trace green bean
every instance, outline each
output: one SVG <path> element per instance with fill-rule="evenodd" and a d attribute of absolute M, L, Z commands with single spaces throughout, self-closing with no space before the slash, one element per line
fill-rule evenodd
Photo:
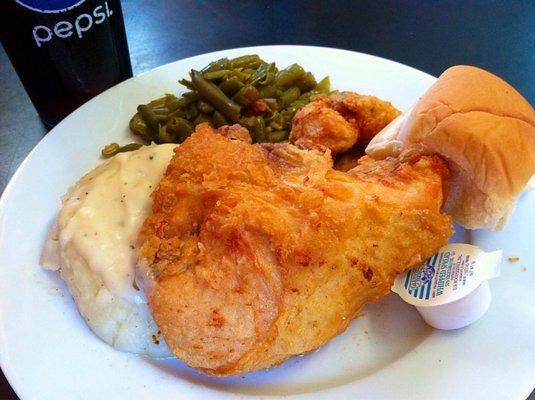
<path fill-rule="evenodd" d="M 266 77 L 270 64 L 268 64 L 264 62 L 252 73 L 247 83 L 251 85 L 255 85 L 256 84 Z"/>
<path fill-rule="evenodd" d="M 154 107 L 150 110 L 156 115 L 166 115 L 169 113 L 169 109 L 165 107 Z"/>
<path fill-rule="evenodd" d="M 118 143 L 111 143 L 107 145 L 101 150 L 101 155 L 106 158 L 108 158 L 118 153 L 120 146 Z"/>
<path fill-rule="evenodd" d="M 276 75 L 274 84 L 278 86 L 287 87 L 291 86 L 305 75 L 305 72 L 303 68 L 297 64 L 293 64 L 280 72 Z"/>
<path fill-rule="evenodd" d="M 269 123 L 269 127 L 274 130 L 282 130 L 284 125 L 284 120 L 283 120 L 279 122 L 277 121 L 273 121 Z"/>
<path fill-rule="evenodd" d="M 168 104 L 169 104 L 178 99 L 175 95 L 167 93 L 164 97 L 164 106 L 166 106 L 167 108 Z"/>
<path fill-rule="evenodd" d="M 266 134 L 265 141 L 268 142 L 274 143 L 276 142 L 280 142 L 288 139 L 289 135 L 288 131 L 283 130 L 279 130 L 281 131 L 273 131 Z"/>
<path fill-rule="evenodd" d="M 252 70 L 247 69 L 243 71 L 242 70 L 241 75 L 244 79 L 243 81 L 244 83 L 248 81 L 249 80 L 251 75 L 252 75 Z"/>
<path fill-rule="evenodd" d="M 263 134 L 260 131 L 262 128 L 260 124 L 257 120 L 257 117 L 243 117 L 239 120 L 239 124 L 247 128 L 250 134 L 253 141 L 254 142 L 258 142 L 258 139 L 257 134 Z"/>
<path fill-rule="evenodd" d="M 247 128 L 253 128 L 255 120 L 254 122 L 255 117 L 242 117 L 239 121 L 238 120 L 239 124 Z"/>
<path fill-rule="evenodd" d="M 272 98 L 263 98 L 263 99 L 266 103 L 271 111 L 277 111 L 279 107 L 278 102 L 276 99 Z"/>
<path fill-rule="evenodd" d="M 245 108 L 258 99 L 259 94 L 257 89 L 253 86 L 247 85 L 238 91 L 231 99 Z"/>
<path fill-rule="evenodd" d="M 150 130 L 145 121 L 144 121 L 139 113 L 136 113 L 132 118 L 129 123 L 129 127 L 133 133 L 143 138 L 144 141 L 150 142 L 152 139 L 152 134 Z"/>
<path fill-rule="evenodd" d="M 249 79 L 251 75 L 241 71 L 239 69 L 235 69 L 229 74 L 239 79 L 240 82 L 244 83 Z"/>
<path fill-rule="evenodd" d="M 259 89 L 259 93 L 261 98 L 278 98 L 282 95 L 283 91 L 280 89 L 273 86 L 264 86 Z"/>
<path fill-rule="evenodd" d="M 191 120 L 193 120 L 198 116 L 199 112 L 199 111 L 195 103 L 192 102 L 185 107 L 184 111 L 186 119 Z"/>
<path fill-rule="evenodd" d="M 143 145 L 139 143 L 131 143 L 120 147 L 118 151 L 119 153 L 124 152 L 134 151 L 140 149 Z"/>
<path fill-rule="evenodd" d="M 245 56 L 240 56 L 230 60 L 230 65 L 234 68 L 240 68 L 238 67 L 247 68 L 258 68 L 258 67 L 262 61 L 258 55 L 243 55 Z"/>
<path fill-rule="evenodd" d="M 317 83 L 311 72 L 307 72 L 299 65 L 293 64 L 279 71 L 275 63 L 269 63 L 263 60 L 257 55 L 243 55 L 232 59 L 222 58 L 212 62 L 199 71 L 191 70 L 189 78 L 178 81 L 190 90 L 179 96 L 167 93 L 160 97 L 138 107 L 138 111 L 131 119 L 129 123 L 130 130 L 147 143 L 154 142 L 159 143 L 170 142 L 181 143 L 193 132 L 195 125 L 205 121 L 216 127 L 238 122 L 247 128 L 255 142 L 286 140 L 292 127 L 292 120 L 296 112 L 317 97 L 332 94 L 328 75 Z M 103 154 L 115 154 L 123 148 L 110 145 L 103 149 Z M 260 99 L 269 107 L 259 115 L 249 116 L 262 110 L 254 104 Z M 129 149 L 139 145 L 135 145 L 125 148 Z"/>
<path fill-rule="evenodd" d="M 163 120 L 164 121 L 167 121 L 167 115 L 170 113 L 156 113 L 151 109 L 152 112 L 158 124 L 161 124 Z"/>
<path fill-rule="evenodd" d="M 183 94 L 183 97 L 189 102 L 186 104 L 190 104 L 189 103 L 200 99 L 200 95 L 196 92 L 194 91 L 192 92 L 187 92 Z"/>
<path fill-rule="evenodd" d="M 256 139 L 256 142 L 264 142 L 265 140 L 265 122 L 263 118 L 259 117 L 257 117 L 255 121 L 255 125 L 253 129 L 253 132 Z"/>
<path fill-rule="evenodd" d="M 143 146 L 142 144 L 136 143 L 132 143 L 122 146 L 116 143 L 111 143 L 107 145 L 102 149 L 101 153 L 104 158 L 108 158 L 122 152 L 127 152 L 137 150 Z"/>
<path fill-rule="evenodd" d="M 204 113 L 200 113 L 194 121 L 194 124 L 195 126 L 201 123 L 206 122 L 213 126 L 213 122 L 211 116 L 208 114 Z"/>
<path fill-rule="evenodd" d="M 264 62 L 253 73 L 250 77 L 247 83 L 253 85 L 259 84 L 260 85 L 267 85 L 272 83 L 275 78 L 275 76 L 278 71 L 274 63 L 269 64 Z"/>
<path fill-rule="evenodd" d="M 247 127 L 249 131 L 254 142 L 265 142 L 265 122 L 263 118 L 259 117 L 247 117 L 240 120 L 240 125 Z"/>
<path fill-rule="evenodd" d="M 328 93 L 330 90 L 330 80 L 329 76 L 326 76 L 317 84 L 315 90 L 322 93 Z"/>
<path fill-rule="evenodd" d="M 301 100 L 306 101 L 310 101 L 312 97 L 313 96 L 319 94 L 319 92 L 312 90 L 307 92 L 306 92 L 302 94 L 299 98 Z"/>
<path fill-rule="evenodd" d="M 179 138 L 183 136 L 186 137 L 190 135 L 193 132 L 194 128 L 193 124 L 184 118 L 174 117 L 169 120 L 166 125 L 167 131 L 172 133 Z"/>
<path fill-rule="evenodd" d="M 165 124 L 167 122 L 168 118 L 168 114 L 155 114 L 156 119 L 158 122 L 158 124 Z"/>
<path fill-rule="evenodd" d="M 290 88 L 283 93 L 280 98 L 281 103 L 283 108 L 285 108 L 300 97 L 301 93 L 301 92 L 298 87 L 295 86 Z"/>
<path fill-rule="evenodd" d="M 168 103 L 167 102 L 167 107 L 171 113 L 172 112 L 173 112 L 179 109 L 180 109 L 186 105 L 188 101 L 187 100 L 185 97 L 183 97 L 179 99 L 174 99 Z"/>
<path fill-rule="evenodd" d="M 178 82 L 187 88 L 192 91 L 195 91 L 196 89 L 193 83 L 192 82 L 185 79 L 182 79 L 178 81 Z"/>
<path fill-rule="evenodd" d="M 310 102 L 308 100 L 298 99 L 297 100 L 291 103 L 290 106 L 291 107 L 295 109 L 297 111 Z"/>
<path fill-rule="evenodd" d="M 222 126 L 230 124 L 229 123 L 229 121 L 225 118 L 223 114 L 222 115 L 219 111 L 215 111 L 212 116 L 213 122 L 215 128 L 218 128 Z"/>
<path fill-rule="evenodd" d="M 227 69 L 230 65 L 228 58 L 224 58 L 211 62 L 208 66 L 201 70 L 201 73 L 215 71 L 223 69 Z"/>
<path fill-rule="evenodd" d="M 167 100 L 167 95 L 165 95 L 152 101 L 147 104 L 148 107 L 152 109 L 155 108 L 165 107 L 165 104 Z"/>
<path fill-rule="evenodd" d="M 187 115 L 186 114 L 182 109 L 176 109 L 176 110 L 172 112 L 167 115 L 167 120 L 172 119 L 170 118 L 177 117 L 183 118 Z"/>
<path fill-rule="evenodd" d="M 275 79 L 276 74 L 278 73 L 278 69 L 276 68 L 275 63 L 272 63 L 268 65 L 266 76 L 261 80 L 259 82 L 260 85 L 267 85 L 272 84 Z"/>
<path fill-rule="evenodd" d="M 201 100 L 197 102 L 197 108 L 202 112 L 208 114 L 212 113 L 214 110 L 213 106 L 211 104 Z"/>
<path fill-rule="evenodd" d="M 205 79 L 210 80 L 218 80 L 226 77 L 231 71 L 229 70 L 219 70 L 215 71 L 211 71 L 203 73 L 202 75 Z"/>
<path fill-rule="evenodd" d="M 280 130 L 284 124 L 284 118 L 282 114 L 278 112 L 274 112 L 268 119 L 266 122 L 267 122 L 269 126 L 276 130 Z"/>
<path fill-rule="evenodd" d="M 240 90 L 244 85 L 237 77 L 233 76 L 223 81 L 219 84 L 219 88 L 228 96 L 230 97 L 232 96 Z"/>
<path fill-rule="evenodd" d="M 164 126 L 160 126 L 158 132 L 158 143 L 172 143 L 176 141 L 177 137 L 171 132 L 167 130 L 167 126 L 165 124 Z"/>
<path fill-rule="evenodd" d="M 155 115 L 150 108 L 146 105 L 138 105 L 137 109 L 143 119 L 147 124 L 150 128 L 156 132 L 158 132 L 159 123 Z"/>
<path fill-rule="evenodd" d="M 263 61 L 259 59 L 257 60 L 250 60 L 252 61 L 242 63 L 238 65 L 234 64 L 231 66 L 245 69 L 251 69 L 253 70 L 259 67 L 262 62 Z"/>
<path fill-rule="evenodd" d="M 289 115 L 293 115 L 297 110 L 292 106 L 290 106 L 286 108 L 281 112 L 281 115 L 286 118 Z"/>
<path fill-rule="evenodd" d="M 282 119 L 282 123 L 283 129 L 287 129 L 291 126 L 291 122 L 296 110 L 291 107 L 289 107 L 279 113 L 281 114 Z"/>
<path fill-rule="evenodd" d="M 312 73 L 308 72 L 306 72 L 295 84 L 302 92 L 304 91 L 308 91 L 314 89 L 317 85 L 316 81 Z"/>
<path fill-rule="evenodd" d="M 191 75 L 193 83 L 201 96 L 207 101 L 211 103 L 214 107 L 216 109 L 233 121 L 238 121 L 241 113 L 241 107 L 229 98 L 213 83 L 203 78 L 199 72 L 192 70 Z"/>

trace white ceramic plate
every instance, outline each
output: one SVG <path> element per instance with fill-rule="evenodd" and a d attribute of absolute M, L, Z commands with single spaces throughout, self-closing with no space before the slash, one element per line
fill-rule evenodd
<path fill-rule="evenodd" d="M 473 232 L 470 236 L 460 231 L 460 240 L 470 240 L 488 250 L 503 248 L 505 257 L 519 256 L 519 263 L 504 263 L 501 277 L 492 281 L 493 303 L 484 318 L 472 326 L 456 331 L 437 331 L 427 327 L 414 309 L 392 294 L 377 304 L 367 307 L 367 315 L 354 321 L 347 331 L 312 354 L 295 358 L 276 368 L 239 377 L 221 379 L 205 377 L 176 360 L 151 361 L 113 350 L 91 333 L 78 313 L 65 286 L 56 274 L 43 271 L 38 264 L 42 243 L 60 204 L 60 196 L 84 173 L 100 162 L 99 149 L 110 141 L 127 142 L 132 140 L 126 125 L 138 105 L 165 93 L 181 90 L 176 79 L 186 76 L 189 69 L 199 68 L 220 57 L 256 53 L 283 66 L 297 62 L 319 77 L 329 74 L 334 88 L 373 94 L 391 101 L 402 110 L 408 108 L 436 79 L 412 68 L 377 57 L 335 49 L 295 46 L 271 46 L 230 50 L 198 56 L 169 64 L 129 80 L 96 97 L 69 116 L 41 141 L 15 174 L 0 203 L 0 360 L 2 369 L 18 394 L 24 399 L 191 399 L 266 398 L 281 396 L 324 399 L 360 398 L 373 399 L 521 399 L 529 394 L 535 381 L 535 275 L 533 229 L 535 225 L 535 193 L 529 192 L 523 195 L 507 228 L 501 232 Z"/>

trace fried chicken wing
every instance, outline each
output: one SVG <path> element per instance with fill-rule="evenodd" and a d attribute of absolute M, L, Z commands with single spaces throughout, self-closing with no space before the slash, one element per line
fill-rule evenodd
<path fill-rule="evenodd" d="M 154 319 L 172 352 L 192 367 L 213 375 L 241 374 L 279 364 L 292 356 L 314 350 L 344 330 L 365 304 L 376 301 L 388 293 L 397 274 L 422 262 L 445 244 L 452 233 L 451 219 L 440 212 L 448 179 L 447 165 L 437 156 L 424 156 L 406 160 L 392 159 L 377 162 L 367 159 L 347 173 L 332 170 L 332 161 L 328 154 L 301 149 L 290 144 L 251 144 L 219 135 L 205 123 L 178 148 L 154 196 L 153 214 L 146 220 L 140 235 L 142 243 L 138 272 L 145 277 L 145 288 Z"/>
<path fill-rule="evenodd" d="M 330 149 L 333 154 L 341 153 L 349 149 L 357 142 L 366 144 L 384 127 L 401 113 L 390 103 L 373 96 L 362 95 L 352 92 L 341 92 L 317 99 L 305 106 L 295 114 L 290 135 L 290 142 L 302 148 L 323 150 Z"/>
<path fill-rule="evenodd" d="M 328 98 L 319 98 L 306 105 L 295 114 L 292 123 L 292 129 L 290 133 L 290 142 L 302 148 L 309 149 L 316 149 L 322 151 L 330 149 L 333 154 L 340 153 L 352 147 L 357 141 L 359 134 L 358 127 L 347 120 L 338 112 L 332 108 L 332 101 Z"/>
<path fill-rule="evenodd" d="M 358 127 L 359 133 L 359 143 L 366 144 L 383 128 L 399 115 L 400 111 L 393 106 L 390 102 L 382 100 L 374 96 L 362 95 L 352 92 L 342 92 L 331 95 L 330 98 L 333 103 L 333 109 L 341 114 L 346 120 L 350 121 L 353 125 Z"/>

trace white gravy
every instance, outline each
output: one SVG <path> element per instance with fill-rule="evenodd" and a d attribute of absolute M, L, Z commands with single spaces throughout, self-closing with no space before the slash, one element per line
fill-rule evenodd
<path fill-rule="evenodd" d="M 134 152 L 120 153 L 83 177 L 63 198 L 63 206 L 57 219 L 55 236 L 59 241 L 58 250 L 67 244 L 74 245 L 94 273 L 100 275 L 107 289 L 113 294 L 135 303 L 145 302 L 142 293 L 134 288 L 135 266 L 138 255 L 137 237 L 142 224 L 151 211 L 152 201 L 150 195 L 158 184 L 173 154 L 174 144 L 145 146 Z"/>

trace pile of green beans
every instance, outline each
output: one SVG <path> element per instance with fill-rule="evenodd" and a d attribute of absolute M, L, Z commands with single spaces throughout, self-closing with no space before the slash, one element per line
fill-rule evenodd
<path fill-rule="evenodd" d="M 294 113 L 319 95 L 327 95 L 330 91 L 330 82 L 327 76 L 318 83 L 312 73 L 306 71 L 296 63 L 280 71 L 274 63 L 269 63 L 263 60 L 257 55 L 245 55 L 232 59 L 224 58 L 211 63 L 200 71 L 191 70 L 189 80 L 183 79 L 178 81 L 189 90 L 180 96 L 167 94 L 146 104 L 139 105 L 129 124 L 131 131 L 142 139 L 146 143 L 182 143 L 194 130 L 196 125 L 203 122 L 208 122 L 215 128 L 229 124 L 239 123 L 248 129 L 254 142 L 280 142 L 288 139 Z M 113 150 L 128 152 L 119 146 L 108 147 L 108 152 L 102 152 L 103 156 L 108 157 L 114 154 Z"/>

